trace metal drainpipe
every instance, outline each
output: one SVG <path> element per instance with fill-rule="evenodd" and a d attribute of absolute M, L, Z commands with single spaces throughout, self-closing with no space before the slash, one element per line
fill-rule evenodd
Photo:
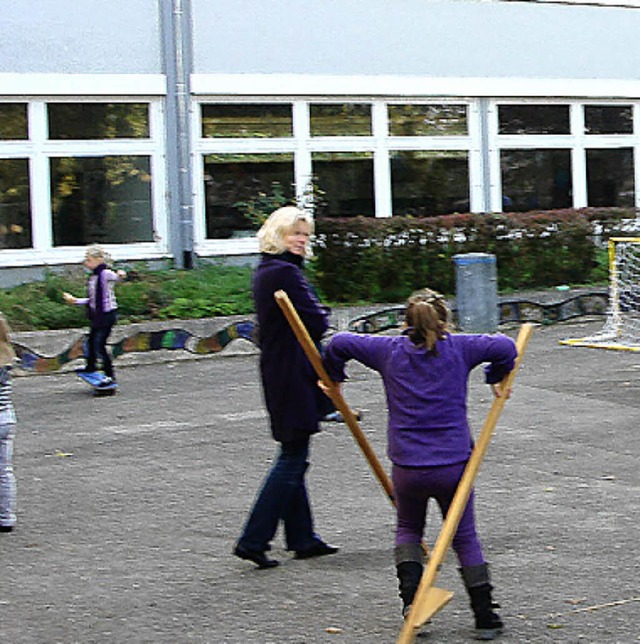
<path fill-rule="evenodd" d="M 170 246 L 174 257 L 176 269 L 190 269 L 193 265 L 193 198 L 190 126 L 190 77 L 192 66 L 192 33 L 190 0 L 159 0 L 161 15 L 163 62 L 167 85 L 166 106 L 166 156 L 169 212 L 170 222 Z"/>

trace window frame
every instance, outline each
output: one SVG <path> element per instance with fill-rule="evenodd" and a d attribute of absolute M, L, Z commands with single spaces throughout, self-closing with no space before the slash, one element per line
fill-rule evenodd
<path fill-rule="evenodd" d="M 15 97 L 3 97 L 0 102 L 6 103 L 27 102 L 28 138 L 24 140 L 0 141 L 0 158 L 27 158 L 29 166 L 30 197 L 32 236 L 32 247 L 23 249 L 0 249 L 0 258 L 6 266 L 29 266 L 51 264 L 78 263 L 84 256 L 85 246 L 53 246 L 53 230 L 50 173 L 50 159 L 63 157 L 114 156 L 125 155 L 149 157 L 152 180 L 151 189 L 152 225 L 155 241 L 124 244 L 104 244 L 115 260 L 140 259 L 161 259 L 169 254 L 169 230 L 167 218 L 164 111 L 162 99 L 145 96 L 58 96 L 52 95 L 20 100 Z M 146 103 L 149 107 L 149 137 L 94 140 L 54 140 L 48 138 L 47 105 L 49 103 Z"/>
<path fill-rule="evenodd" d="M 193 100 L 191 129 L 193 133 L 194 167 L 194 240 L 195 252 L 200 255 L 240 255 L 259 252 L 256 237 L 225 239 L 206 239 L 206 211 L 204 181 L 204 157 L 209 154 L 289 153 L 294 155 L 294 177 L 298 199 L 304 199 L 305 189 L 313 175 L 312 154 L 322 152 L 371 152 L 373 156 L 375 218 L 392 217 L 392 204 L 390 158 L 391 152 L 428 150 L 433 151 L 462 150 L 468 153 L 470 186 L 469 195 L 471 209 L 478 210 L 483 202 L 482 185 L 482 160 L 480 150 L 479 99 L 458 98 L 395 97 L 391 98 L 352 96 L 300 97 L 285 96 L 251 97 L 200 95 Z M 275 101 L 292 104 L 293 126 L 293 137 L 260 139 L 222 138 L 202 138 L 201 109 L 202 104 L 227 103 L 273 104 Z M 467 123 L 468 131 L 467 135 L 395 136 L 389 135 L 387 106 L 391 104 L 463 104 L 467 106 Z M 356 103 L 371 105 L 371 135 L 327 136 L 312 136 L 310 129 L 310 104 L 332 104 Z"/>
<path fill-rule="evenodd" d="M 490 211 L 495 212 L 502 212 L 502 202 L 503 196 L 500 160 L 500 152 L 504 149 L 569 149 L 571 156 L 573 209 L 588 207 L 586 160 L 586 149 L 602 149 L 633 148 L 635 199 L 635 207 L 640 209 L 640 101 L 628 99 L 604 100 L 596 98 L 582 99 L 547 98 L 543 99 L 506 99 L 494 98 L 489 101 L 488 112 L 488 172 L 490 179 Z M 519 104 L 539 105 L 560 104 L 569 105 L 570 133 L 561 135 L 539 134 L 499 134 L 498 105 Z M 586 133 L 584 129 L 584 107 L 589 105 L 606 106 L 616 106 L 631 105 L 633 110 L 633 134 L 614 134 L 598 135 Z"/>

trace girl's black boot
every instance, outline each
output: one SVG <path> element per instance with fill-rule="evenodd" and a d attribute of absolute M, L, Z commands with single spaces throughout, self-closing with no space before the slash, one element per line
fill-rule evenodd
<path fill-rule="evenodd" d="M 397 575 L 399 583 L 399 593 L 403 603 L 402 613 L 405 618 L 409 611 L 422 577 L 423 571 L 423 567 L 424 553 L 420 544 L 403 544 L 395 547 L 394 553 Z"/>
<path fill-rule="evenodd" d="M 487 641 L 495 639 L 504 629 L 504 625 L 500 617 L 493 609 L 500 606 L 493 601 L 491 592 L 493 588 L 490 583 L 487 563 L 477 566 L 459 568 L 470 599 L 471 607 L 475 617 L 475 639 Z"/>

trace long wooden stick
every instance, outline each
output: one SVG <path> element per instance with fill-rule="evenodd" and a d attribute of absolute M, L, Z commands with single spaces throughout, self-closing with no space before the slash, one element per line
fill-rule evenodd
<path fill-rule="evenodd" d="M 396 505 L 391 481 L 361 429 L 355 416 L 342 396 L 338 387 L 330 378 L 324 368 L 320 354 L 316 346 L 285 291 L 279 290 L 274 295 L 277 303 L 281 309 L 321 381 L 327 387 L 329 396 L 342 415 L 348 427 L 374 473 L 392 504 Z"/>
<path fill-rule="evenodd" d="M 510 389 L 530 338 L 533 328 L 532 324 L 524 324 L 521 328 L 516 342 L 518 355 L 513 369 L 501 383 L 504 395 L 494 400 L 457 489 L 426 567 L 409 613 L 406 617 L 397 644 L 411 644 L 414 640 L 418 630 L 424 624 L 450 600 L 453 594 L 433 586 L 448 549 L 458 528 L 459 522 L 466 507 L 480 466 L 487 450 L 496 425 L 507 399 L 506 392 Z"/>

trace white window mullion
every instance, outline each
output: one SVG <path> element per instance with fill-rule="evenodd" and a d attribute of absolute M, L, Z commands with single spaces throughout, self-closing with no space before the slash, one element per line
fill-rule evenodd
<path fill-rule="evenodd" d="M 160 102 L 154 101 L 150 103 L 150 134 L 152 138 L 153 146 L 150 163 L 152 182 L 152 219 L 154 235 L 154 241 L 158 244 L 163 252 L 169 252 L 169 232 L 168 215 L 169 211 L 166 168 L 166 141 L 163 135 L 165 130 L 164 113 Z M 197 194 L 202 191 L 203 182 L 201 176 L 199 181 L 193 185 L 194 199 L 197 198 Z M 195 176 L 198 177 L 198 171 L 202 172 L 202 168 L 198 168 L 192 163 Z M 194 229 L 195 227 L 197 209 L 194 204 Z M 193 157 L 198 158 L 196 154 L 192 152 Z"/>
<path fill-rule="evenodd" d="M 471 212 L 484 212 L 490 205 L 485 203 L 483 159 L 482 152 L 482 127 L 479 101 L 474 101 L 468 105 L 467 124 L 471 141 L 468 154 L 469 182 L 469 206 Z"/>
<path fill-rule="evenodd" d="M 487 157 L 489 161 L 488 175 L 489 181 L 489 192 L 490 200 L 489 207 L 492 212 L 503 212 L 503 206 L 500 155 L 500 145 L 498 137 L 498 107 L 495 101 L 490 101 L 487 107 Z"/>
<path fill-rule="evenodd" d="M 573 208 L 580 208 L 588 206 L 588 198 L 586 170 L 585 132 L 584 111 L 583 105 L 579 103 L 572 103 L 570 109 L 570 114 L 571 130 L 573 138 L 573 143 L 571 149 L 572 182 L 573 204 Z"/>
<path fill-rule="evenodd" d="M 294 177 L 297 201 L 312 212 L 313 208 L 313 196 L 310 192 L 311 183 L 313 179 L 312 157 L 309 146 L 310 138 L 310 122 L 309 103 L 305 101 L 294 101 L 293 106 L 293 133 L 295 141 L 295 148 Z"/>
<path fill-rule="evenodd" d="M 49 158 L 43 152 L 47 139 L 48 131 L 46 102 L 39 100 L 30 102 L 28 108 L 29 138 L 33 146 L 34 152 L 30 157 L 31 212 L 32 224 L 32 240 L 34 251 L 49 253 L 53 247 L 52 220 L 53 215 L 50 189 L 50 165 Z"/>
<path fill-rule="evenodd" d="M 389 217 L 393 215 L 390 160 L 388 144 L 388 117 L 386 103 L 377 100 L 372 106 L 372 129 L 375 143 L 374 154 L 374 196 L 376 217 Z"/>

